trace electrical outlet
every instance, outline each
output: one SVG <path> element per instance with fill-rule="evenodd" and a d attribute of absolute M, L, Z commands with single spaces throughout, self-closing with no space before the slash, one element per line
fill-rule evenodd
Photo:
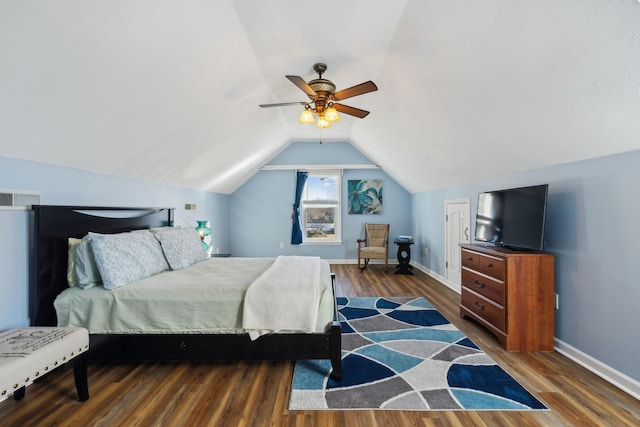
<path fill-rule="evenodd" d="M 281 248 L 279 249 L 284 249 L 284 242 L 280 242 L 279 247 Z"/>
<path fill-rule="evenodd" d="M 559 294 L 555 293 L 554 292 L 555 302 L 555 308 L 556 310 L 559 309 Z"/>
<path fill-rule="evenodd" d="M 185 210 L 196 210 L 196 204 L 194 203 L 189 203 L 185 204 Z"/>
<path fill-rule="evenodd" d="M 423 250 L 422 250 L 424 255 L 428 255 L 428 248 L 427 246 L 423 246 Z"/>

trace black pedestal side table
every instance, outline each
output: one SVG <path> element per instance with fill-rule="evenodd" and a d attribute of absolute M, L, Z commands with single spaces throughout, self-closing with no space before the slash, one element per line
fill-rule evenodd
<path fill-rule="evenodd" d="M 413 275 L 413 272 L 410 270 L 414 267 L 410 266 L 411 252 L 410 246 L 414 243 L 413 239 L 401 238 L 397 238 L 393 241 L 398 246 L 398 250 L 397 254 L 398 264 L 395 274 L 400 274 Z"/>

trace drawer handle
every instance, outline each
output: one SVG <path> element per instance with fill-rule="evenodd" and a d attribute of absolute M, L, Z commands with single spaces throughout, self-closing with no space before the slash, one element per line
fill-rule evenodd
<path fill-rule="evenodd" d="M 466 258 L 467 261 L 469 261 L 473 260 L 473 258 L 469 256 L 469 257 Z"/>
<path fill-rule="evenodd" d="M 483 288 L 485 287 L 485 283 L 481 282 L 477 279 L 474 279 L 474 284 L 479 288 Z"/>
<path fill-rule="evenodd" d="M 484 304 L 480 304 L 476 301 L 474 301 L 474 304 L 479 310 L 483 311 L 485 307 Z"/>
<path fill-rule="evenodd" d="M 489 268 L 493 267 L 493 264 L 491 263 L 487 263 L 487 267 Z"/>

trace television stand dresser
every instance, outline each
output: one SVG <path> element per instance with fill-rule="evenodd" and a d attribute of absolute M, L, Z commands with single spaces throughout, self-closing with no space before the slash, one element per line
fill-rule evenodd
<path fill-rule="evenodd" d="M 496 246 L 461 244 L 462 282 L 460 316 L 473 319 L 493 333 L 507 351 L 533 352 L 538 351 L 552 351 L 554 347 L 554 256 L 548 253 L 512 250 Z"/>

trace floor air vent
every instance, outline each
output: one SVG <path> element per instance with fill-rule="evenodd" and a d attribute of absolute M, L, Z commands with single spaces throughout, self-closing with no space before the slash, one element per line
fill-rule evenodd
<path fill-rule="evenodd" d="M 0 191 L 0 209 L 30 209 L 32 205 L 40 204 L 40 194 L 32 192 L 16 191 Z"/>

